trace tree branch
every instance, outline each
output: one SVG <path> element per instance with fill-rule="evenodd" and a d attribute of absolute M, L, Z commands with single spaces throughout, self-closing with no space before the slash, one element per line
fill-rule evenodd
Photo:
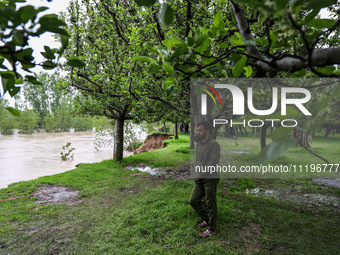
<path fill-rule="evenodd" d="M 129 45 L 129 42 L 128 41 L 124 36 L 121 31 L 121 29 L 115 13 L 111 11 L 107 5 L 105 4 L 103 0 L 100 0 L 100 1 L 105 9 L 112 17 L 114 21 L 117 33 L 120 38 L 128 45 Z"/>
<path fill-rule="evenodd" d="M 187 14 L 186 27 L 185 38 L 187 38 L 189 34 L 190 30 L 190 21 L 192 17 L 191 14 L 191 9 L 192 5 L 190 0 L 185 1 L 187 2 Z"/>
<path fill-rule="evenodd" d="M 265 72 L 276 72 L 283 71 L 294 72 L 308 67 L 308 54 L 301 58 L 303 59 L 289 56 L 285 57 L 278 60 L 273 59 L 269 59 L 266 61 L 274 64 L 270 65 L 264 61 L 259 60 L 254 63 L 255 66 L 261 69 Z M 311 55 L 311 67 L 322 67 L 331 65 L 340 64 L 340 47 L 329 47 L 331 48 L 319 49 L 314 49 Z"/>
<path fill-rule="evenodd" d="M 154 7 L 152 7 L 153 17 L 153 18 L 156 23 L 157 31 L 159 36 L 160 42 L 162 45 L 162 41 L 166 39 L 165 38 L 163 31 L 162 33 L 162 29 L 160 25 L 156 11 L 155 12 Z"/>
<path fill-rule="evenodd" d="M 190 114 L 190 109 L 189 111 L 178 106 L 158 96 L 150 95 L 149 94 L 148 98 L 157 100 L 164 103 L 168 105 L 172 108 L 176 110 L 182 111 L 183 112 L 187 114 Z"/>
<path fill-rule="evenodd" d="M 328 164 L 330 164 L 330 162 L 326 159 L 318 155 L 305 146 L 298 138 L 297 140 L 298 144 L 301 146 L 313 155 L 319 158 Z M 295 134 L 295 129 L 294 132 Z"/>
<path fill-rule="evenodd" d="M 241 37 L 243 41 L 246 45 L 246 49 L 249 54 L 256 56 L 261 56 L 261 55 L 258 49 L 255 45 L 255 41 L 248 24 L 247 19 L 241 6 L 236 3 L 232 1 L 232 7 L 237 23 L 237 24 Z M 254 45 L 249 45 L 249 42 L 254 42 Z"/>

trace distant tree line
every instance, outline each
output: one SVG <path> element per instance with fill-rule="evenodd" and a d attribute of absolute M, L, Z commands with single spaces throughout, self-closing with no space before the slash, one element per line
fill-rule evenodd
<path fill-rule="evenodd" d="M 20 134 L 30 134 L 37 131 L 56 132 L 63 132 L 68 131 L 72 128 L 76 131 L 83 131 L 93 129 L 93 118 L 87 115 L 75 115 L 76 110 L 73 103 L 73 93 L 64 93 L 61 89 L 65 80 L 57 71 L 55 74 L 40 73 L 37 78 L 41 84 L 37 86 L 30 83 L 25 83 L 23 91 L 20 95 L 15 97 L 15 108 L 20 111 L 20 116 L 16 117 L 6 110 L 9 105 L 9 103 L 6 99 L 0 98 L 0 130 L 1 134 L 12 134 L 16 128 Z"/>

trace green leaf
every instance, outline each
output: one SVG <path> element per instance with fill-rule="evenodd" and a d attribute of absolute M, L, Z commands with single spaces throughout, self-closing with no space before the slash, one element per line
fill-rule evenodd
<path fill-rule="evenodd" d="M 189 47 L 194 45 L 194 41 L 195 42 L 193 37 L 188 37 L 187 40 L 187 44 Z"/>
<path fill-rule="evenodd" d="M 151 63 L 155 61 L 154 60 L 148 57 L 136 56 L 135 56 L 131 59 L 133 60 L 143 62 L 147 62 Z"/>
<path fill-rule="evenodd" d="M 320 11 L 320 9 L 314 9 L 313 11 L 306 16 L 303 22 L 305 24 L 306 24 L 312 20 Z"/>
<path fill-rule="evenodd" d="M 172 85 L 175 84 L 175 78 L 173 77 L 168 77 L 168 79 L 167 77 L 163 83 L 163 89 L 166 90 Z"/>
<path fill-rule="evenodd" d="M 164 45 L 171 47 L 178 46 L 184 46 L 186 43 L 179 37 L 175 35 L 171 35 L 169 36 L 163 41 Z"/>
<path fill-rule="evenodd" d="M 62 55 L 64 51 L 67 47 L 69 43 L 69 37 L 64 35 L 61 35 L 61 42 L 62 44 L 59 50 L 59 57 L 61 57 L 61 55 Z"/>
<path fill-rule="evenodd" d="M 333 26 L 337 21 L 338 20 L 324 19 L 314 19 L 307 24 L 313 27 L 319 29 L 323 28 L 327 28 Z"/>
<path fill-rule="evenodd" d="M 160 10 L 159 17 L 160 21 L 163 26 L 168 26 L 173 22 L 174 18 L 174 13 L 172 9 L 169 4 L 165 3 L 163 3 L 161 8 Z"/>
<path fill-rule="evenodd" d="M 163 67 L 166 71 L 172 75 L 175 75 L 174 70 L 174 68 L 170 65 L 167 63 L 163 63 Z"/>
<path fill-rule="evenodd" d="M 289 0 L 275 0 L 275 9 L 279 11 L 286 8 L 286 6 L 289 2 Z"/>
<path fill-rule="evenodd" d="M 1 76 L 2 84 L 4 92 L 4 93 L 8 91 L 14 87 L 15 81 L 15 77 L 14 72 L 10 71 L 5 71 L 7 72 L 1 72 Z"/>
<path fill-rule="evenodd" d="M 43 62 L 43 69 L 46 70 L 50 70 L 54 69 L 57 65 L 51 61 L 47 61 Z"/>
<path fill-rule="evenodd" d="M 169 96 L 173 93 L 175 86 L 175 84 L 173 84 L 169 86 L 166 91 L 167 92 L 167 96 Z"/>
<path fill-rule="evenodd" d="M 14 116 L 19 117 L 20 115 L 20 111 L 11 107 L 7 107 L 6 110 L 7 110 Z"/>
<path fill-rule="evenodd" d="M 15 77 L 15 84 L 23 84 L 23 78 L 21 74 L 17 73 L 17 75 Z"/>
<path fill-rule="evenodd" d="M 212 40 L 209 38 L 207 38 L 200 46 L 195 49 L 202 54 L 205 50 L 206 52 L 207 47 L 211 44 Z"/>
<path fill-rule="evenodd" d="M 245 67 L 244 68 L 245 72 L 246 70 L 246 76 L 247 78 L 251 76 L 253 72 L 253 70 L 251 66 L 247 66 Z"/>
<path fill-rule="evenodd" d="M 278 140 L 271 143 L 264 148 L 253 160 L 257 163 L 266 163 L 276 159 L 277 158 L 283 154 L 287 149 L 293 145 L 293 141 L 291 139 L 283 138 L 285 139 Z"/>
<path fill-rule="evenodd" d="M 156 1 L 157 0 L 135 0 L 135 2 L 136 2 L 138 6 L 144 6 L 148 7 L 153 5 Z"/>
<path fill-rule="evenodd" d="M 297 71 L 293 73 L 290 77 L 293 78 L 298 78 L 306 76 L 307 71 L 304 69 Z"/>
<path fill-rule="evenodd" d="M 66 25 L 63 21 L 58 18 L 58 15 L 54 14 L 49 14 L 42 16 L 39 20 L 40 25 L 43 27 L 55 27 L 66 26 Z"/>
<path fill-rule="evenodd" d="M 85 63 L 83 58 L 79 57 L 69 57 L 67 60 L 67 65 L 71 66 L 72 67 L 85 67 L 86 65 L 86 63 Z"/>
<path fill-rule="evenodd" d="M 30 62 L 34 60 L 34 57 L 32 55 L 33 53 L 33 49 L 31 48 L 27 48 L 27 49 L 20 51 L 17 55 L 17 57 L 19 61 Z"/>
<path fill-rule="evenodd" d="M 232 70 L 232 73 L 235 78 L 239 77 L 242 73 L 242 72 L 247 60 L 247 57 L 246 56 L 242 56 L 240 60 L 236 63 Z"/>
<path fill-rule="evenodd" d="M 224 26 L 222 19 L 222 12 L 221 11 L 217 12 L 217 13 L 214 18 L 213 25 L 214 27 L 219 28 L 223 28 Z"/>
<path fill-rule="evenodd" d="M 12 41 L 15 45 L 22 46 L 24 46 L 25 40 L 24 31 L 20 30 L 14 30 L 13 32 L 13 36 Z"/>
<path fill-rule="evenodd" d="M 160 65 L 158 65 L 154 63 L 150 64 L 150 65 L 148 70 L 149 74 L 153 74 L 157 72 L 158 70 L 162 68 L 162 66 Z"/>
<path fill-rule="evenodd" d="M 33 20 L 35 18 L 36 14 L 34 7 L 30 5 L 26 5 L 28 6 L 24 6 L 19 9 L 18 12 L 20 19 L 23 23 L 27 23 L 29 19 Z"/>
<path fill-rule="evenodd" d="M 44 16 L 39 19 L 39 23 L 41 26 L 36 33 L 38 35 L 39 35 L 47 31 L 70 37 L 69 36 L 68 32 L 65 29 L 61 28 L 67 25 L 61 20 L 60 20 L 56 14 L 49 14 Z"/>
<path fill-rule="evenodd" d="M 36 11 L 36 14 L 38 14 L 38 13 L 46 10 L 50 8 L 46 7 L 42 6 L 43 7 L 39 7 Z"/>
<path fill-rule="evenodd" d="M 320 9 L 337 3 L 337 0 L 310 0 L 312 1 L 307 2 L 305 6 L 308 9 Z"/>
<path fill-rule="evenodd" d="M 31 83 L 35 85 L 42 85 L 37 79 L 36 77 L 28 75 L 26 75 L 25 78 L 26 81 Z"/>
<path fill-rule="evenodd" d="M 13 86 L 13 87 L 8 90 L 9 93 L 11 97 L 14 97 L 18 92 L 19 94 L 20 88 L 20 87 Z"/>
<path fill-rule="evenodd" d="M 330 74 L 332 73 L 337 69 L 333 66 L 325 66 L 327 67 L 317 68 L 316 70 L 321 73 L 326 74 Z"/>
<path fill-rule="evenodd" d="M 22 67 L 25 71 L 30 72 L 32 72 L 28 69 L 35 67 L 36 65 L 33 63 L 22 63 Z"/>
<path fill-rule="evenodd" d="M 170 61 L 172 61 L 176 58 L 181 56 L 187 52 L 188 50 L 185 44 L 184 46 L 180 46 L 176 48 L 174 52 L 171 56 Z"/>
<path fill-rule="evenodd" d="M 44 48 L 45 52 L 41 52 L 42 55 L 47 59 L 53 59 L 55 58 L 54 54 L 50 48 L 49 46 L 44 46 Z"/>
<path fill-rule="evenodd" d="M 223 48 L 228 48 L 229 47 L 228 44 L 227 44 L 224 42 L 220 44 L 220 47 Z"/>
<path fill-rule="evenodd" d="M 200 34 L 196 36 L 195 36 L 194 40 L 195 38 L 195 46 L 197 47 L 204 43 L 205 40 L 209 38 L 209 36 L 207 34 L 203 33 L 201 34 Z"/>
<path fill-rule="evenodd" d="M 233 45 L 231 46 L 244 45 L 244 42 L 238 38 L 234 37 L 230 37 L 230 43 Z"/>
<path fill-rule="evenodd" d="M 64 29 L 56 27 L 42 27 L 35 33 L 38 35 L 43 34 L 43 33 L 48 31 L 49 32 L 55 33 L 61 35 L 69 37 L 69 36 L 68 32 Z"/>

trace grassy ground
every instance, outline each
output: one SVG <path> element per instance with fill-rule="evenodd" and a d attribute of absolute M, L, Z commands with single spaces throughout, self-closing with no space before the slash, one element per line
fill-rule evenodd
<path fill-rule="evenodd" d="M 329 161 L 329 162 L 338 166 L 336 174 L 334 171 L 336 167 L 335 165 L 331 172 L 330 167 L 324 168 L 326 162 L 308 152 L 302 147 L 291 147 L 275 160 L 270 162 L 271 165 L 295 166 L 297 172 L 286 173 L 273 175 L 273 177 L 287 178 L 310 177 L 308 178 L 321 177 L 340 177 L 340 162 L 339 158 L 340 152 L 340 134 L 329 136 L 329 139 L 324 139 L 321 133 L 313 137 L 313 152 Z M 217 139 L 221 146 L 221 165 L 225 165 L 229 164 L 235 166 L 240 170 L 240 166 L 249 165 L 255 165 L 253 162 L 256 155 L 260 153 L 259 137 L 258 135 L 254 138 L 240 136 L 237 140 L 232 138 L 220 137 Z M 315 171 L 311 174 L 312 168 L 319 165 L 321 168 L 321 173 Z M 263 176 L 254 173 L 253 178 L 263 178 Z M 238 154 L 232 153 L 235 151 L 243 151 L 248 153 Z M 271 139 L 267 137 L 267 145 L 271 143 Z M 237 177 L 242 177 L 239 173 Z M 306 168 L 308 168 L 308 172 L 306 172 Z M 267 176 L 271 177 L 268 173 Z"/>
<path fill-rule="evenodd" d="M 295 194 L 316 193 L 340 196 L 339 189 L 329 188 L 314 183 L 309 179 L 291 180 L 276 179 L 266 180 L 257 179 L 221 180 L 218 190 L 218 234 L 208 239 L 200 239 L 195 225 L 200 219 L 192 209 L 188 202 L 192 186 L 192 180 L 171 180 L 144 174 L 73 188 L 81 191 L 78 197 L 68 203 L 56 204 L 42 204 L 37 202 L 35 196 L 0 203 L 0 254 L 186 254 L 340 254 L 340 216 L 337 207 L 315 206 L 281 201 L 277 199 L 246 194 L 244 190 L 252 188 L 286 190 Z M 179 141 L 170 141 L 167 148 L 126 158 L 122 164 L 109 161 L 93 164 L 82 164 L 76 169 L 65 173 L 10 185 L 9 188 L 0 190 L 0 199 L 28 195 L 36 192 L 42 186 L 52 185 L 73 187 L 87 183 L 126 176 L 137 173 L 128 169 L 134 165 L 143 164 L 164 167 L 187 164 L 189 160 L 189 137 L 182 135 Z"/>

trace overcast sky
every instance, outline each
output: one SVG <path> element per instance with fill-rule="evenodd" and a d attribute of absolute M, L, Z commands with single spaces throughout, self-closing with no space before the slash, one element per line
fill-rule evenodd
<path fill-rule="evenodd" d="M 46 32 L 39 37 L 30 38 L 29 42 L 29 46 L 33 48 L 34 52 L 34 56 L 36 60 L 36 64 L 42 62 L 43 58 L 41 54 L 39 53 L 44 51 L 43 46 L 46 45 L 50 47 L 51 48 L 58 48 L 60 47 L 60 43 L 56 42 L 51 33 L 47 32 Z M 38 7 L 45 6 L 49 8 L 49 9 L 43 12 L 41 12 L 40 16 L 53 13 L 58 14 L 63 11 L 66 11 L 67 8 L 70 0 L 54 0 L 51 2 L 47 2 L 47 0 L 28 0 L 27 3 L 21 4 L 23 5 L 27 5 L 27 4 L 35 6 L 36 8 Z M 42 70 L 42 68 L 38 67 L 30 70 L 37 71 Z"/>
<path fill-rule="evenodd" d="M 35 58 L 36 63 L 40 63 L 43 61 L 43 57 L 40 52 L 44 52 L 43 46 L 46 45 L 52 48 L 59 48 L 61 44 L 52 37 L 52 33 L 46 32 L 39 37 L 29 38 L 29 46 L 34 50 L 33 54 Z M 58 14 L 66 10 L 69 4 L 70 0 L 56 0 L 49 2 L 46 0 L 29 0 L 25 3 L 17 3 L 18 7 L 25 5 L 31 5 L 37 7 L 45 6 L 49 8 L 47 11 L 41 12 L 39 16 L 43 16 L 44 15 L 53 13 Z M 36 67 L 29 70 L 36 72 L 44 70 L 40 67 Z M 7 92 L 4 98 L 9 99 L 12 106 L 13 105 L 13 101 Z M 0 95 L 3 94 L 2 90 L 2 86 L 0 84 Z"/>

